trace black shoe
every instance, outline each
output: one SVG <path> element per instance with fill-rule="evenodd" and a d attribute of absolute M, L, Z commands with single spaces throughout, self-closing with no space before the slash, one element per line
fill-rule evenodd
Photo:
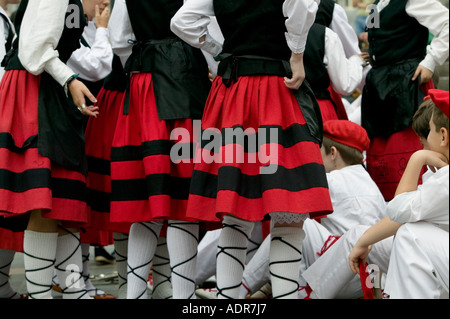
<path fill-rule="evenodd" d="M 115 258 L 108 253 L 103 247 L 96 247 L 95 250 L 95 260 L 97 263 L 106 264 L 112 264 L 115 262 Z"/>

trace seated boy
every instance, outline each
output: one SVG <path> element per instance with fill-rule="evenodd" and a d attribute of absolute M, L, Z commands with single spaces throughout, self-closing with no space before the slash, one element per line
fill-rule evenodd
<path fill-rule="evenodd" d="M 306 280 L 313 291 L 312 296 L 324 299 L 337 298 L 347 296 L 353 289 L 358 288 L 362 295 L 361 285 L 357 287 L 348 284 L 353 281 L 359 282 L 359 276 L 355 276 L 356 270 L 353 273 L 348 264 L 348 255 L 357 241 L 371 226 L 359 225 L 352 228 L 347 232 L 310 267 L 301 276 Z M 371 247 L 371 252 L 366 261 L 370 264 L 375 264 L 381 272 L 386 273 L 388 270 L 393 241 L 393 236 L 388 236 Z M 425 149 L 429 149 L 428 143 L 426 139 L 430 131 L 429 124 L 434 106 L 433 102 L 429 101 L 422 104 L 413 119 L 413 127 L 416 133 L 420 138 Z"/>

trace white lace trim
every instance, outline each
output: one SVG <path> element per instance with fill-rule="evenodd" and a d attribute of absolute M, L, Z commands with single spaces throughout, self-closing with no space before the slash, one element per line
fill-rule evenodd
<path fill-rule="evenodd" d="M 294 213 L 280 212 L 270 213 L 272 224 L 286 224 L 299 223 L 309 218 L 309 214 L 300 214 Z"/>

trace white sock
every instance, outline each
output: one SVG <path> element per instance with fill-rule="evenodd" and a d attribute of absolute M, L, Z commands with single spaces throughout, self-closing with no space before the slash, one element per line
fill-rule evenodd
<path fill-rule="evenodd" d="M 26 230 L 24 233 L 24 256 L 25 276 L 27 285 L 27 289 L 30 299 L 52 299 L 52 280 L 54 269 L 58 235 L 57 233 L 49 233 L 37 232 Z"/>
<path fill-rule="evenodd" d="M 301 248 L 302 250 L 302 243 L 305 236 L 303 229 L 296 227 L 276 227 L 271 230 L 270 263 L 270 269 L 273 299 L 298 299 L 298 292 L 299 286 L 298 282 L 299 278 L 300 264 L 302 257 Z"/>
<path fill-rule="evenodd" d="M 83 263 L 82 259 L 80 239 L 80 233 L 70 233 L 59 237 L 58 238 L 55 266 L 56 271 L 59 281 L 60 286 L 63 292 L 63 299 L 91 299 L 87 292 L 84 280 L 82 274 Z"/>
<path fill-rule="evenodd" d="M 147 290 L 147 284 L 151 265 L 156 249 L 157 243 L 162 226 L 162 222 L 148 222 L 144 223 L 133 223 L 130 229 L 128 248 L 127 273 L 127 299 L 148 299 Z"/>
<path fill-rule="evenodd" d="M 83 265 L 82 275 L 85 283 L 86 289 L 90 297 L 93 297 L 97 295 L 103 295 L 106 293 L 102 290 L 96 288 L 93 284 L 90 279 L 89 265 L 90 257 L 90 247 L 91 245 L 86 243 L 82 243 L 81 246 L 82 257 Z"/>
<path fill-rule="evenodd" d="M 218 299 L 238 299 L 239 297 L 245 262 L 248 240 L 254 226 L 254 222 L 237 219 L 237 218 L 228 215 L 223 218 L 223 228 L 219 240 L 217 258 L 217 277 Z"/>
<path fill-rule="evenodd" d="M 157 246 L 154 258 L 153 259 L 153 284 L 152 299 L 172 299 L 171 271 L 169 255 L 166 237 L 160 237 Z"/>
<path fill-rule="evenodd" d="M 170 258 L 170 263 L 172 271 L 172 280 L 173 299 L 196 299 L 195 290 L 195 279 L 196 261 L 199 238 L 199 224 L 179 221 L 169 221 L 167 233 L 167 242 Z"/>
<path fill-rule="evenodd" d="M 9 277 L 11 265 L 14 259 L 15 251 L 13 250 L 0 249 L 0 299 L 14 299 L 19 298 L 19 294 L 12 288 L 9 281 Z"/>
<path fill-rule="evenodd" d="M 114 245 L 116 260 L 116 267 L 118 274 L 118 299 L 126 299 L 127 295 L 127 266 L 128 244 L 128 234 L 116 233 L 113 234 L 114 240 Z"/>

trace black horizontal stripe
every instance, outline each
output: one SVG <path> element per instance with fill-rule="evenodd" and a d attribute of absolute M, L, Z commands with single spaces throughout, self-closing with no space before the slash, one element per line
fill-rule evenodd
<path fill-rule="evenodd" d="M 102 175 L 110 176 L 111 172 L 110 167 L 110 161 L 108 160 L 98 158 L 90 156 L 87 157 L 88 163 L 88 171 L 94 173 Z"/>
<path fill-rule="evenodd" d="M 37 144 L 38 136 L 36 135 L 30 137 L 24 142 L 22 146 L 17 146 L 15 143 L 13 136 L 9 133 L 0 133 L 0 148 L 3 148 L 7 149 L 12 152 L 17 153 L 21 153 L 28 149 L 33 148 L 37 148 Z"/>
<path fill-rule="evenodd" d="M 4 169 L 0 169 L 0 189 L 5 189 L 17 193 L 19 193 L 38 188 L 49 188 L 51 184 L 51 173 L 49 169 L 30 169 L 25 171 L 21 173 L 17 173 Z"/>
<path fill-rule="evenodd" d="M 258 152 L 260 146 L 269 143 L 275 143 L 281 145 L 285 148 L 291 147 L 302 141 L 307 141 L 317 143 L 317 140 L 313 137 L 311 135 L 307 125 L 294 124 L 284 129 L 279 126 L 263 126 L 259 127 L 257 132 L 253 133 L 249 130 L 244 130 L 243 126 L 235 126 L 231 128 L 225 128 L 218 132 L 217 132 L 212 129 L 207 129 L 202 131 L 201 147 L 210 151 L 218 152 L 217 146 L 223 146 L 231 144 L 238 144 L 243 146 L 246 153 L 253 153 Z"/>
<path fill-rule="evenodd" d="M 188 200 L 191 178 L 174 177 L 167 174 L 152 174 L 143 179 L 116 180 L 112 180 L 111 184 L 112 190 L 112 201 L 129 201 L 148 200 L 151 196 L 160 195 L 167 195 L 174 199 Z"/>
<path fill-rule="evenodd" d="M 274 174 L 249 175 L 243 174 L 239 168 L 227 166 L 219 168 L 220 180 L 217 175 L 195 170 L 191 187 L 190 193 L 196 195 L 211 198 L 216 198 L 218 191 L 227 190 L 236 192 L 239 196 L 251 199 L 255 199 L 262 198 L 263 192 L 275 189 L 281 189 L 294 192 L 306 190 L 312 188 L 321 187 L 328 188 L 324 166 L 316 163 L 312 163 L 289 169 L 279 166 Z"/>
<path fill-rule="evenodd" d="M 80 181 L 67 179 L 57 178 L 52 178 L 52 194 L 53 198 L 67 199 L 76 200 L 84 202 L 88 201 L 87 200 L 87 190 L 85 182 Z"/>
<path fill-rule="evenodd" d="M 107 192 L 104 192 L 88 188 L 87 193 L 88 195 L 87 200 L 88 206 L 90 206 L 93 211 L 104 213 L 109 213 L 110 211 L 110 207 L 111 193 Z"/>
<path fill-rule="evenodd" d="M 60 198 L 86 201 L 86 184 L 81 181 L 51 177 L 51 173 L 49 169 L 31 169 L 21 173 L 15 173 L 8 170 L 0 169 L 0 189 L 5 189 L 16 193 L 20 193 L 34 189 L 45 188 L 51 189 L 53 198 Z"/>
<path fill-rule="evenodd" d="M 117 147 L 113 147 L 111 151 L 111 162 L 133 161 L 137 161 L 141 160 L 146 157 L 156 155 L 171 155 L 172 148 L 176 144 L 171 140 L 156 140 L 154 141 L 148 141 L 141 144 L 143 145 L 129 146 Z M 177 143 L 177 148 L 173 150 L 177 152 L 177 159 L 189 158 L 193 158 L 194 143 Z M 189 152 L 185 151 L 189 149 Z"/>

